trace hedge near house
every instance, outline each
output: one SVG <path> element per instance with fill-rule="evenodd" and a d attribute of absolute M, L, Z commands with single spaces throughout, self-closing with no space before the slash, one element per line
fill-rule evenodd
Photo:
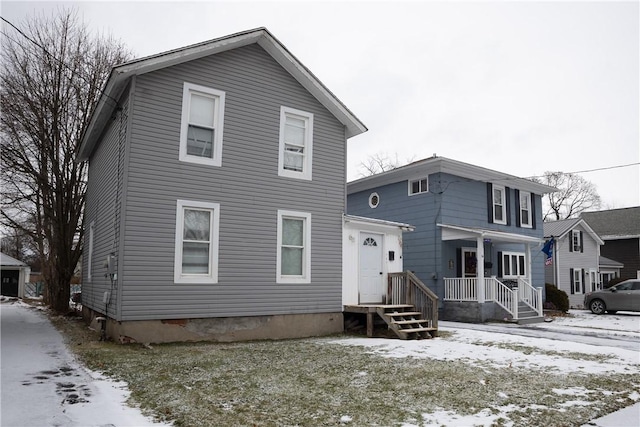
<path fill-rule="evenodd" d="M 546 294 L 546 305 L 552 305 L 556 309 L 566 313 L 569 309 L 569 299 L 567 293 L 559 289 L 555 286 L 551 284 L 547 283 L 545 286 Z"/>

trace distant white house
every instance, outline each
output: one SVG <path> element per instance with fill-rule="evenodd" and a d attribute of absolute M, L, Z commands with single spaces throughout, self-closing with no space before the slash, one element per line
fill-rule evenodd
<path fill-rule="evenodd" d="M 604 242 L 582 218 L 575 218 L 544 223 L 544 233 L 545 239 L 554 239 L 553 256 L 553 262 L 545 267 L 545 282 L 549 283 L 566 292 L 569 297 L 570 307 L 583 307 L 584 293 L 596 290 L 603 286 L 599 276 L 600 256 L 600 247 Z"/>
<path fill-rule="evenodd" d="M 23 298 L 25 294 L 25 283 L 28 283 L 30 274 L 30 268 L 27 264 L 3 253 L 0 253 L 1 279 L 1 295 Z"/>

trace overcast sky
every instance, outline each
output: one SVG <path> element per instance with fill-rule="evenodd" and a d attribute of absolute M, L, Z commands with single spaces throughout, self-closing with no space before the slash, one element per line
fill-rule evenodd
<path fill-rule="evenodd" d="M 55 11 L 60 5 L 75 5 L 88 27 L 120 37 L 137 56 L 149 55 L 257 27 L 266 27 L 367 125 L 369 132 L 350 139 L 348 153 L 348 179 L 360 177 L 360 163 L 376 153 L 386 153 L 402 162 L 438 155 L 524 177 L 539 175 L 548 170 L 574 172 L 636 163 L 632 166 L 580 174 L 596 185 L 605 209 L 640 205 L 640 24 L 639 2 L 435 2 L 431 1 L 251 2 L 1 2 L 1 15 L 18 26 L 30 14 Z"/>

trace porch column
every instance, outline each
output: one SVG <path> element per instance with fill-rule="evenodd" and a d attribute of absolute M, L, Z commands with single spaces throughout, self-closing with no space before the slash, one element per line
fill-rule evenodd
<path fill-rule="evenodd" d="M 477 244 L 476 253 L 477 263 L 476 267 L 477 273 L 477 293 L 478 303 L 484 303 L 485 301 L 484 267 L 484 238 L 481 234 L 477 239 Z"/>
<path fill-rule="evenodd" d="M 531 248 L 531 244 L 526 242 L 525 247 L 525 264 L 527 269 L 527 273 L 525 276 L 531 286 L 535 286 L 533 285 L 532 276 L 532 267 Z"/>

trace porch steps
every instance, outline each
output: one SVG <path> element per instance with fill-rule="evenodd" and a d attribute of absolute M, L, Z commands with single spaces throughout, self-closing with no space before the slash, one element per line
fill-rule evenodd
<path fill-rule="evenodd" d="M 518 317 L 517 324 L 526 324 L 541 323 L 544 321 L 544 317 L 540 316 L 527 304 L 521 301 L 520 301 L 518 305 Z"/>
<path fill-rule="evenodd" d="M 422 318 L 422 313 L 415 311 L 415 307 L 411 305 L 393 305 L 391 306 L 379 306 L 376 310 L 379 316 L 386 322 L 390 329 L 394 331 L 399 338 L 404 340 L 409 339 L 419 339 L 430 338 L 437 335 L 437 328 L 429 327 L 428 321 Z"/>

